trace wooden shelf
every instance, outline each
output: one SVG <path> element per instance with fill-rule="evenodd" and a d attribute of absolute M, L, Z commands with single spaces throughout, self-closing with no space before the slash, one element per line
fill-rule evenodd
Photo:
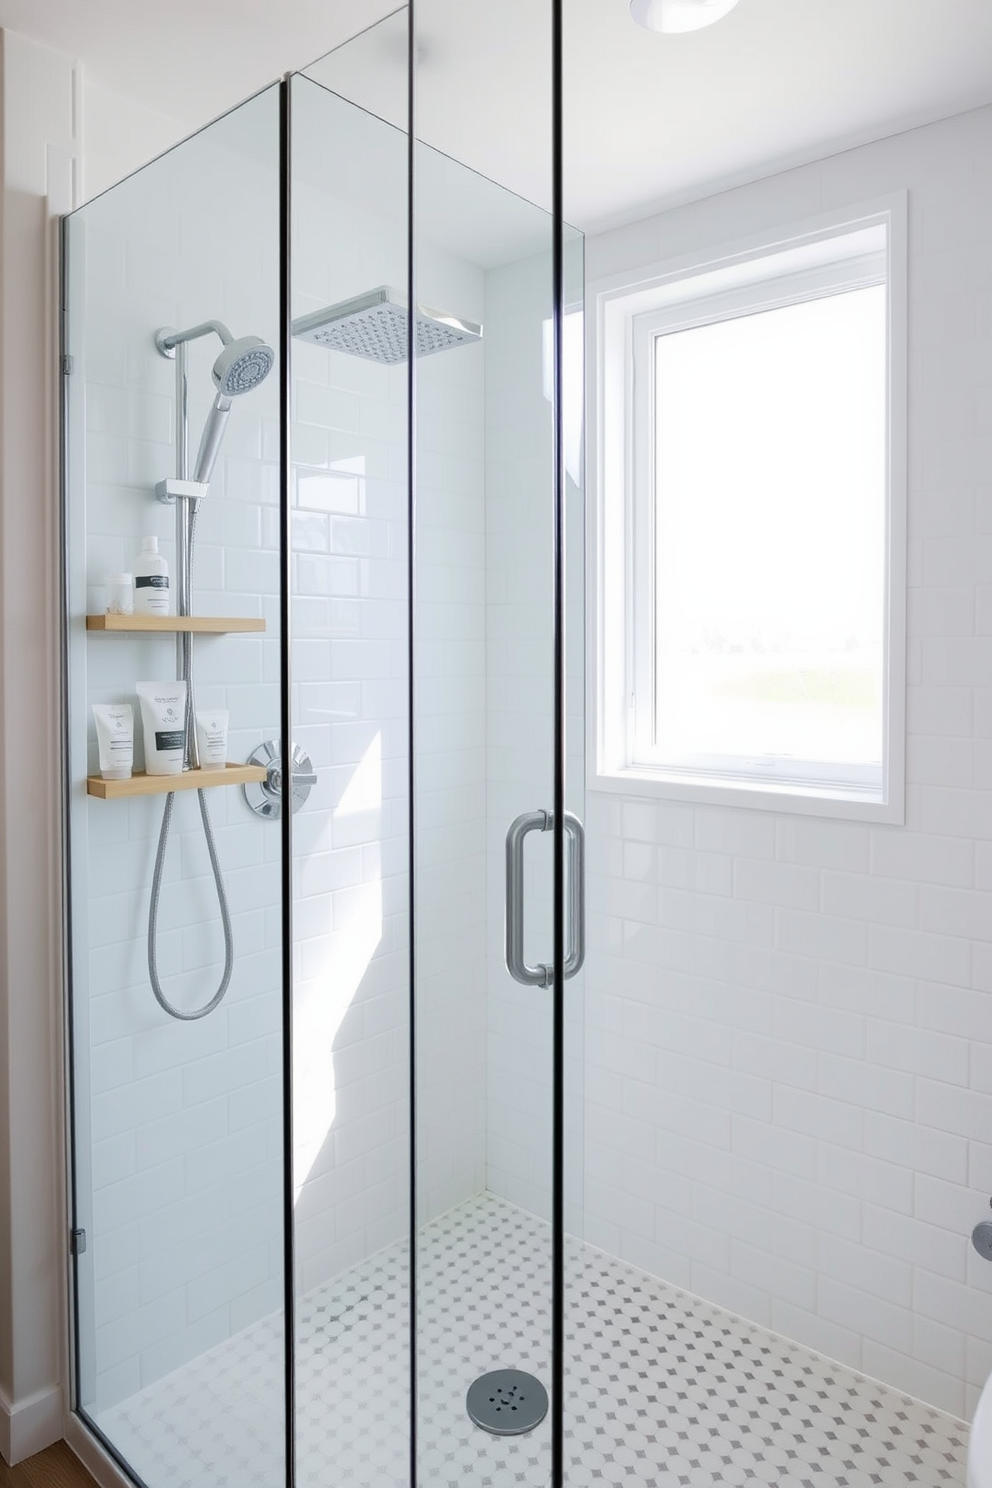
<path fill-rule="evenodd" d="M 105 780 L 99 775 L 86 777 L 87 794 L 102 799 L 116 799 L 169 793 L 177 791 L 233 785 L 264 781 L 267 777 L 267 770 L 261 766 L 228 763 L 226 766 L 187 771 L 172 775 L 148 775 L 143 772 L 134 772 L 128 780 Z"/>
<path fill-rule="evenodd" d="M 86 615 L 86 629 L 94 631 L 176 633 L 181 632 L 212 633 L 265 632 L 266 624 L 264 619 L 251 617 L 179 616 L 100 614 Z"/>

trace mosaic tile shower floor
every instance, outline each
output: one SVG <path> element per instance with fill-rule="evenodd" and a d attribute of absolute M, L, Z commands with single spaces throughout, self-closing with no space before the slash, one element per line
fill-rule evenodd
<path fill-rule="evenodd" d="M 767 1484 L 788 1488 L 964 1488 L 967 1433 L 962 1424 L 577 1242 L 569 1254 L 567 1488 L 723 1488 Z M 516 1367 L 548 1380 L 549 1310 L 549 1229 L 543 1222 L 486 1193 L 428 1225 L 421 1233 L 420 1312 L 421 1351 L 420 1476 L 421 1488 L 545 1488 L 549 1477 L 549 1422 L 523 1437 L 493 1437 L 470 1423 L 463 1406 L 468 1385 L 489 1368 Z M 405 1488 L 406 1473 L 406 1250 L 395 1245 L 304 1297 L 299 1304 L 297 1365 L 298 1481 L 302 1488 Z M 151 1488 L 275 1488 L 283 1482 L 281 1323 L 268 1318 L 97 1417 L 97 1423 Z"/>

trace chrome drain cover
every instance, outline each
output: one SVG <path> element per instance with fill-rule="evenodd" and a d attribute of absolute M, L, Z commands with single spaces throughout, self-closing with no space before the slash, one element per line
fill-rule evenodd
<path fill-rule="evenodd" d="M 514 1369 L 502 1369 L 480 1376 L 469 1388 L 466 1399 L 467 1414 L 476 1425 L 495 1435 L 516 1435 L 531 1431 L 545 1418 L 549 1404 L 548 1395 L 543 1385 L 533 1375 Z"/>

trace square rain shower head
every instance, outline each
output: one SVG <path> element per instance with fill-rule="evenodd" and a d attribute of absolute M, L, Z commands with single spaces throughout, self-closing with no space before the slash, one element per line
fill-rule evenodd
<path fill-rule="evenodd" d="M 292 326 L 293 336 L 349 354 L 391 365 L 404 361 L 407 356 L 408 311 L 406 294 L 387 286 L 381 286 L 360 296 L 313 312 L 294 321 Z M 482 327 L 444 312 L 418 304 L 417 316 L 416 353 L 422 357 L 482 338 Z"/>

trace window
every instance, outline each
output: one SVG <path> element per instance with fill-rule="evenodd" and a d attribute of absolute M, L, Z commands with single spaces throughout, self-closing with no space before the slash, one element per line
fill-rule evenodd
<path fill-rule="evenodd" d="M 894 204 L 883 211 L 635 285 L 600 287 L 597 299 L 599 439 L 598 492 L 595 785 L 897 820 L 901 810 L 904 574 L 901 436 L 901 269 L 893 241 Z"/>

